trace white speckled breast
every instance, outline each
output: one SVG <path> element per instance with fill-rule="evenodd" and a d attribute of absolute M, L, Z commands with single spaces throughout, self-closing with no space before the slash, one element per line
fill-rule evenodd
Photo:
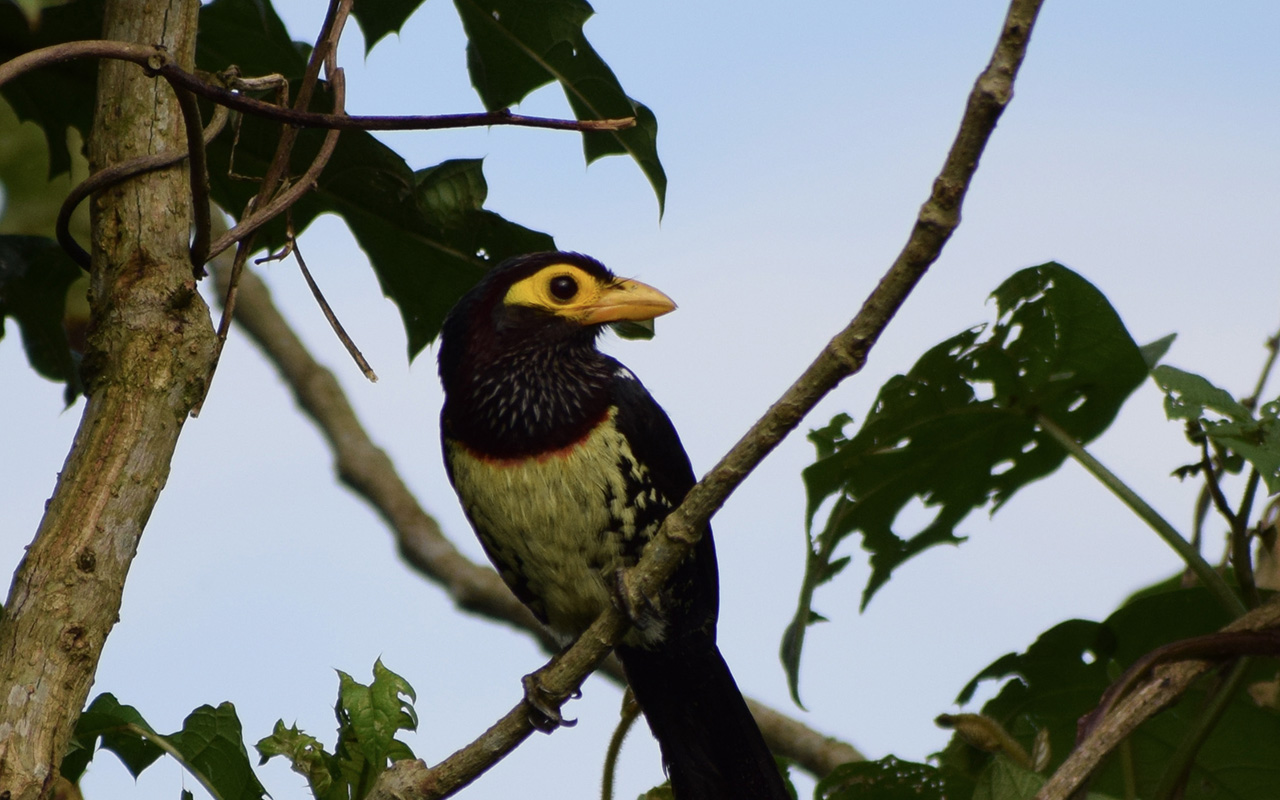
<path fill-rule="evenodd" d="M 558 635 L 568 640 L 581 633 L 611 602 L 611 587 L 618 569 L 630 565 L 653 529 L 636 530 L 636 512 L 626 501 L 629 486 L 648 485 L 645 469 L 638 464 L 625 437 L 614 426 L 615 409 L 611 408 L 606 419 L 577 443 L 534 459 L 503 459 L 482 457 L 456 441 L 445 442 L 454 485 L 468 516 L 504 580 Z M 658 500 L 650 488 L 632 501 L 643 505 Z M 646 628 L 644 639 L 661 638 L 661 631 Z"/>

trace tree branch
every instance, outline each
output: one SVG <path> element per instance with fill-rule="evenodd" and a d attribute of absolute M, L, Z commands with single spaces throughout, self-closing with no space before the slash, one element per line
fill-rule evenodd
<path fill-rule="evenodd" d="M 961 205 L 981 155 L 1000 116 L 1011 99 L 1014 79 L 1021 63 L 1041 4 L 1040 0 L 1012 0 L 993 57 L 971 91 L 957 136 L 929 197 L 922 208 L 905 247 L 849 325 L 826 346 L 815 361 L 718 464 L 689 492 L 681 506 L 671 513 L 647 547 L 640 563 L 627 574 L 626 583 L 639 598 L 653 593 L 669 578 L 697 541 L 708 520 L 741 481 L 839 381 L 863 368 L 867 353 L 959 224 Z M 432 798 L 445 796 L 468 784 L 527 737 L 532 730 L 523 701 L 481 737 L 430 770 L 418 762 L 400 762 L 376 784 L 370 798 Z M 549 696 L 569 697 L 627 630 L 628 624 L 620 610 L 610 608 L 571 647 L 533 675 Z"/>
<path fill-rule="evenodd" d="M 208 310 L 195 289 L 189 257 L 190 191 L 184 170 L 171 168 L 144 174 L 99 194 L 93 204 L 93 268 L 91 272 L 91 329 L 83 369 L 88 396 L 80 427 L 35 536 L 13 579 L 0 629 L 0 684 L 8 694 L 0 709 L 0 790 L 12 800 L 35 800 L 51 787 L 90 687 L 105 641 L 116 621 L 126 576 L 144 527 L 168 475 L 170 461 L 188 411 L 201 394 L 214 343 Z M 100 72 L 93 130 L 89 138 L 90 162 L 96 168 L 128 160 L 144 141 L 155 151 L 176 152 L 183 150 L 183 117 L 168 88 L 131 67 L 107 63 Z M 178 62 L 190 64 L 194 56 L 197 5 L 177 0 L 107 0 L 103 33 L 122 40 L 160 42 Z"/>
<path fill-rule="evenodd" d="M 1089 732 L 1036 795 L 1035 800 L 1066 800 L 1081 787 L 1108 754 L 1141 724 L 1180 697 L 1198 677 L 1211 668 L 1216 662 L 1190 660 L 1156 667 L 1146 679 L 1141 681 Z M 1280 626 L 1280 597 L 1251 611 L 1224 627 L 1223 633 L 1269 630 Z M 1256 645 L 1244 640 L 1248 652 L 1254 652 Z"/>
<path fill-rule="evenodd" d="M 392 461 L 368 436 L 334 375 L 314 359 L 272 302 L 268 289 L 254 273 L 247 271 L 242 275 L 236 320 L 283 377 L 306 414 L 312 418 L 330 445 L 339 479 L 376 509 L 396 537 L 401 556 L 428 580 L 441 586 L 462 610 L 509 625 L 534 637 L 548 653 L 555 653 L 560 645 L 506 587 L 493 568 L 476 564 L 460 553 L 442 532 L 436 520 L 423 509 L 398 474 Z M 803 768 L 819 778 L 840 764 L 864 759 L 854 747 L 818 732 L 755 700 L 747 701 L 773 752 L 796 761 Z M 602 671 L 619 685 L 626 685 L 619 663 L 610 658 Z M 220 293 L 229 276 L 226 266 L 215 260 L 212 271 Z"/>

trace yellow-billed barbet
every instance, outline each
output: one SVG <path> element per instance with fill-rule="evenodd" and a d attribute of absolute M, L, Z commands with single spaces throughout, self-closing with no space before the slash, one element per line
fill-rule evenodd
<path fill-rule="evenodd" d="M 596 341 L 607 323 L 648 320 L 676 308 L 667 295 L 636 281 L 619 279 L 597 261 L 577 253 L 551 252 L 516 257 L 499 264 L 457 303 L 444 322 L 438 356 L 443 388 L 442 434 L 447 473 L 487 554 L 511 590 L 559 637 L 570 642 L 617 599 L 620 572 L 636 563 L 646 543 L 695 482 L 690 462 L 667 415 L 629 369 L 597 349 Z M 637 701 L 659 743 L 677 800 L 777 799 L 789 797 L 771 755 L 717 647 L 718 581 L 714 548 L 709 528 L 667 586 L 632 617 L 635 625 L 616 649 Z"/>

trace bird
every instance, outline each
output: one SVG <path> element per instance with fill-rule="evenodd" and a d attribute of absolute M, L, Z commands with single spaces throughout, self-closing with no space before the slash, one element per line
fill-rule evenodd
<path fill-rule="evenodd" d="M 508 587 L 563 644 L 572 643 L 605 609 L 622 602 L 621 575 L 638 560 L 646 543 L 695 483 L 693 468 L 670 418 L 632 371 L 598 349 L 598 339 L 610 323 L 647 321 L 676 309 L 664 293 L 639 281 L 619 278 L 595 258 L 572 252 L 540 252 L 509 258 L 487 272 L 452 308 L 442 326 L 436 357 L 444 395 L 440 427 L 446 472 L 481 545 Z M 709 526 L 664 589 L 638 603 L 624 604 L 633 625 L 615 649 L 634 697 L 658 743 L 676 800 L 783 800 L 791 795 L 716 643 L 719 597 L 715 550 Z M 526 696 L 534 709 L 539 706 L 526 681 Z"/>

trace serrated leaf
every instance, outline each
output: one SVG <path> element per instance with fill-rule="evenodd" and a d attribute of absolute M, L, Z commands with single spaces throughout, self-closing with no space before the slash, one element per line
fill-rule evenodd
<path fill-rule="evenodd" d="M 1092 440 L 1111 423 L 1123 402 L 1148 373 L 1142 354 L 1101 292 L 1064 266 L 1052 263 L 1019 271 L 994 291 L 999 316 L 993 325 L 976 327 L 948 339 L 925 353 L 906 375 L 894 376 L 884 385 L 858 433 L 843 439 L 843 416 L 813 435 L 820 458 L 803 472 L 808 500 L 806 523 L 811 548 L 796 614 L 786 632 L 784 665 L 795 697 L 803 629 L 814 590 L 828 575 L 838 544 L 857 532 L 873 569 L 862 597 L 863 608 L 899 565 L 934 545 L 961 543 L 956 528 L 973 509 L 987 506 L 993 514 L 1021 487 L 1054 471 L 1067 457 L 1062 448 L 1036 425 L 1036 414 L 1048 416 L 1080 442 Z M 819 534 L 812 533 L 817 512 L 832 497 L 836 498 Z M 924 522 L 900 514 L 914 503 L 933 517 Z"/>
<path fill-rule="evenodd" d="M 408 746 L 395 738 L 397 731 L 416 729 L 418 719 L 412 703 L 416 696 L 411 686 L 400 676 L 385 667 L 379 659 L 373 667 L 374 678 L 369 686 L 362 685 L 345 672 L 338 671 L 340 681 L 338 702 L 335 709 L 339 724 L 338 744 L 335 748 L 336 762 L 343 779 L 356 789 L 355 796 L 360 796 L 387 766 L 389 761 L 414 757 Z"/>
<path fill-rule="evenodd" d="M 657 123 L 651 110 L 627 96 L 614 74 L 588 42 L 581 28 L 594 11 L 582 0 L 454 0 L 468 38 L 468 66 L 472 81 L 486 108 L 494 110 L 517 104 L 530 92 L 554 80 L 559 82 L 577 119 L 637 118 L 635 127 L 615 132 L 590 132 L 583 135 L 585 157 L 588 163 L 608 154 L 630 154 L 650 182 L 659 201 L 660 214 L 665 202 L 666 177 L 656 151 Z"/>
<path fill-rule="evenodd" d="M 363 2 L 354 4 L 352 8 L 352 16 L 356 18 L 364 35 L 366 56 L 386 35 L 399 32 L 403 25 L 424 0 L 377 0 L 377 2 Z"/>
<path fill-rule="evenodd" d="M 272 757 L 281 756 L 289 761 L 293 770 L 306 778 L 315 798 L 325 798 L 333 786 L 334 779 L 331 763 L 333 756 L 327 753 L 319 740 L 299 730 L 296 725 L 286 728 L 281 720 L 276 723 L 271 735 L 260 740 L 255 746 L 260 755 L 260 764 L 265 764 Z"/>
<path fill-rule="evenodd" d="M 480 159 L 455 159 L 414 173 L 400 156 L 364 131 L 344 131 L 316 188 L 292 208 L 292 221 L 300 233 L 321 213 L 336 213 L 343 217 L 369 258 L 384 293 L 398 305 L 405 327 L 411 359 L 431 342 L 451 306 L 493 264 L 512 255 L 556 249 L 551 236 L 524 228 L 482 208 L 487 190 Z M 196 61 L 203 69 L 218 70 L 236 62 L 247 75 L 276 71 L 291 77 L 302 73 L 304 45 L 289 41 L 284 27 L 269 9 L 259 15 L 250 0 L 217 0 L 201 10 L 202 33 Z M 262 176 L 275 151 L 280 126 L 245 116 L 233 157 L 236 174 Z M 215 202 L 236 215 L 257 189 L 255 183 L 231 178 L 231 137 L 224 134 L 209 147 L 211 190 Z M 320 148 L 324 131 L 302 130 L 292 154 L 291 172 L 304 171 Z M 275 248 L 284 243 L 285 221 L 282 217 L 262 229 L 259 242 Z M 331 109 L 332 99 L 324 85 L 317 87 L 313 109 Z M 220 34 L 206 41 L 205 27 L 211 27 Z M 253 73 L 242 66 L 253 63 Z"/>
<path fill-rule="evenodd" d="M 255 775 L 244 744 L 241 725 L 233 705 L 227 701 L 216 707 L 204 705 L 194 710 L 184 721 L 182 730 L 165 738 L 184 757 L 188 767 L 198 773 L 222 800 L 259 800 L 265 796 L 265 790 Z"/>
<path fill-rule="evenodd" d="M 68 290 L 83 274 L 54 240 L 39 236 L 1 235 L 0 240 L 0 339 L 4 334 L 4 319 L 11 318 L 17 323 L 29 364 L 42 376 L 66 384 L 64 398 L 68 406 L 83 390 L 79 378 L 78 357 L 72 352 L 64 323 Z"/>
<path fill-rule="evenodd" d="M 1213 632 L 1229 621 L 1224 611 L 1204 588 L 1178 589 L 1176 580 L 1137 596 L 1102 623 L 1079 620 L 1064 622 L 1043 633 L 1024 653 L 1002 658 L 978 677 L 1008 679 L 998 695 L 982 707 L 983 713 L 999 721 L 1024 747 L 1034 747 L 1038 730 L 1047 730 L 1051 745 L 1050 771 L 1072 751 L 1079 718 L 1092 709 L 1115 675 L 1149 651 L 1164 644 Z M 1280 716 L 1259 707 L 1242 691 L 1232 699 L 1225 714 L 1198 752 L 1190 776 L 1188 798 L 1225 798 L 1255 800 L 1274 797 L 1274 788 L 1280 781 L 1280 763 L 1274 759 L 1274 742 L 1280 741 Z M 1210 679 L 1195 686 L 1174 705 L 1142 725 L 1129 738 L 1133 780 L 1139 797 L 1150 797 L 1175 750 L 1198 718 L 1214 682 Z M 1124 767 L 1114 758 L 1094 776 L 1092 787 L 1105 795 L 1126 797 Z M 1259 664 L 1252 673 L 1259 678 L 1274 675 L 1274 665 Z"/>

